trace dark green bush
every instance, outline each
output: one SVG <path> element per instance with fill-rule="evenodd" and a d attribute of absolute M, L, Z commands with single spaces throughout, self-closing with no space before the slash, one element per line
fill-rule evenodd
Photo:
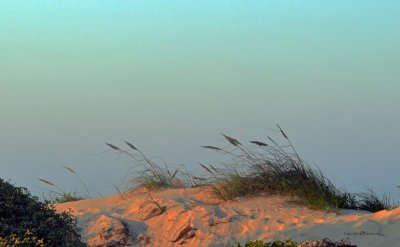
<path fill-rule="evenodd" d="M 263 241 L 259 240 L 255 240 L 257 241 L 250 241 L 245 244 L 245 247 L 265 247 L 266 245 Z"/>
<path fill-rule="evenodd" d="M 57 214 L 54 207 L 45 202 L 41 202 L 37 197 L 31 195 L 27 189 L 22 187 L 16 187 L 0 178 L 0 246 L 26 247 L 35 246 L 81 247 L 87 246 L 80 241 L 80 237 L 78 229 L 76 225 L 76 220 L 68 213 Z"/>
<path fill-rule="evenodd" d="M 273 242 L 269 243 L 268 243 L 264 246 L 269 247 L 297 247 L 298 245 L 299 244 L 295 241 L 290 239 L 288 240 L 284 240 L 286 241 L 277 240 Z"/>

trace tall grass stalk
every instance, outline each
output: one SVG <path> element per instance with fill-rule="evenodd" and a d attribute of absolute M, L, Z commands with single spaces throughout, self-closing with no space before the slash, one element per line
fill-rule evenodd
<path fill-rule="evenodd" d="M 77 177 L 81 184 L 84 188 L 87 194 L 87 197 L 92 197 L 90 192 L 88 188 L 82 179 L 76 171 L 71 168 L 67 166 L 63 166 L 63 168 L 67 170 L 71 173 Z"/>

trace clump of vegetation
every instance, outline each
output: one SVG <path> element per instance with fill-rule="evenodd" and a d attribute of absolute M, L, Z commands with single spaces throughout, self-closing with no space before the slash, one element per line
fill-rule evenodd
<path fill-rule="evenodd" d="M 171 171 L 166 163 L 161 159 L 163 165 L 158 164 L 152 159 L 147 157 L 142 151 L 132 144 L 130 142 L 124 141 L 127 146 L 130 150 L 124 150 L 110 143 L 106 143 L 107 146 L 118 153 L 120 155 L 125 155 L 131 158 L 135 163 L 131 171 L 133 178 L 131 181 L 134 187 L 143 186 L 149 190 L 154 191 L 159 190 L 165 188 L 179 188 L 196 185 L 196 183 L 186 170 L 185 166 L 182 165 L 175 169 L 176 170 Z"/>
<path fill-rule="evenodd" d="M 227 149 L 213 146 L 202 146 L 202 148 L 209 149 L 223 154 L 230 158 L 230 163 L 220 166 L 200 164 L 208 175 L 202 177 L 190 175 L 183 165 L 171 171 L 163 159 L 161 165 L 146 156 L 142 151 L 132 144 L 125 140 L 125 144 L 129 149 L 125 150 L 113 144 L 105 143 L 108 147 L 122 155 L 130 156 L 135 163 L 132 169 L 133 187 L 143 186 L 152 191 L 167 188 L 180 188 L 190 186 L 208 185 L 212 187 L 213 194 L 217 197 L 224 200 L 230 200 L 240 196 L 256 195 L 260 193 L 285 195 L 290 196 L 296 201 L 307 206 L 312 209 L 334 209 L 338 211 L 343 208 L 350 209 L 366 210 L 374 212 L 384 209 L 390 209 L 396 206 L 388 196 L 379 197 L 371 190 L 367 192 L 356 194 L 338 188 L 317 167 L 313 167 L 300 157 L 291 141 L 285 132 L 277 124 L 278 130 L 286 144 L 281 145 L 270 137 L 263 141 L 249 141 L 253 145 L 251 149 L 233 137 L 222 135 L 230 145 Z"/>
<path fill-rule="evenodd" d="M 284 241 L 278 240 L 271 242 L 265 243 L 265 242 L 261 240 L 249 241 L 245 243 L 244 247 L 297 247 L 298 245 L 299 244 L 295 241 L 290 239 Z M 238 242 L 237 242 L 233 245 L 231 244 L 227 247 L 242 247 L 242 245 Z"/>
<path fill-rule="evenodd" d="M 269 136 L 265 142 L 259 141 L 250 141 L 258 150 L 248 148 L 236 139 L 226 135 L 223 135 L 230 145 L 230 147 L 225 149 L 213 146 L 202 146 L 204 148 L 219 152 L 231 158 L 232 162 L 224 167 L 218 167 L 211 165 L 200 164 L 207 172 L 209 182 L 215 196 L 224 200 L 229 200 L 239 196 L 244 196 L 256 194 L 263 192 L 269 194 L 275 194 L 291 196 L 298 202 L 306 205 L 312 209 L 325 209 L 332 208 L 338 211 L 343 208 L 350 209 L 359 209 L 374 212 L 384 209 L 390 209 L 395 206 L 388 197 L 379 198 L 373 191 L 357 194 L 352 194 L 337 188 L 318 168 L 314 168 L 299 156 L 291 141 L 283 130 L 277 124 L 278 130 L 286 142 L 283 146 Z"/>
<path fill-rule="evenodd" d="M 0 246 L 26 247 L 35 246 L 39 247 L 46 246 L 75 247 L 82 247 L 86 245 L 80 241 L 80 237 L 79 230 L 76 225 L 76 219 L 66 212 L 58 214 L 52 206 L 45 202 L 41 202 L 37 197 L 31 195 L 27 189 L 22 187 L 16 187 L 0 178 Z"/>
<path fill-rule="evenodd" d="M 265 244 L 265 247 L 297 247 L 298 245 L 296 241 L 290 239 L 288 240 L 283 241 L 279 240 L 278 240 L 268 243 Z"/>
<path fill-rule="evenodd" d="M 358 246 L 352 244 L 348 241 L 343 240 L 339 242 L 331 241 L 330 239 L 326 238 L 322 240 L 312 240 L 306 241 L 302 243 L 298 243 L 295 241 L 291 239 L 285 240 L 276 240 L 272 242 L 268 242 L 266 243 L 261 240 L 251 241 L 246 242 L 244 246 L 245 247 L 304 247 L 312 246 L 327 247 L 356 247 Z M 237 241 L 234 245 L 230 244 L 229 243 L 228 247 L 242 247 L 242 245 L 238 242 Z"/>
<path fill-rule="evenodd" d="M 54 203 L 62 203 L 74 201 L 78 201 L 86 198 L 81 196 L 76 192 L 67 192 L 60 189 L 56 184 L 45 179 L 39 179 L 39 181 L 53 187 L 57 189 L 56 191 L 52 190 L 50 190 L 50 198 L 49 202 Z"/>
<path fill-rule="evenodd" d="M 77 177 L 79 181 L 84 188 L 86 193 L 82 194 L 78 194 L 76 191 L 72 192 L 65 191 L 63 190 L 58 186 L 54 183 L 46 179 L 40 178 L 39 181 L 45 184 L 54 188 L 55 188 L 55 190 L 51 190 L 49 191 L 50 197 L 50 202 L 55 203 L 62 203 L 74 201 L 78 201 L 83 199 L 90 198 L 91 194 L 88 188 L 82 179 L 76 171 L 71 168 L 67 166 L 63 166 L 63 168 L 67 170 L 70 173 Z"/>
<path fill-rule="evenodd" d="M 81 200 L 86 199 L 86 198 L 79 195 L 78 194 L 77 192 L 66 192 L 61 195 L 54 198 L 51 202 L 52 203 L 64 203 L 68 202 L 77 201 Z"/>
<path fill-rule="evenodd" d="M 328 247 L 357 247 L 357 246 L 346 240 L 337 241 L 333 241 L 327 238 L 320 240 L 309 240 L 302 243 L 297 246 L 300 247 L 307 247 L 311 246 Z"/>
<path fill-rule="evenodd" d="M 384 194 L 381 196 L 377 195 L 372 189 L 370 189 L 363 193 L 358 194 L 358 208 L 368 211 L 375 212 L 382 210 L 388 210 L 393 209 L 399 207 L 399 203 L 394 203 L 391 199 L 390 195 L 388 194 Z"/>

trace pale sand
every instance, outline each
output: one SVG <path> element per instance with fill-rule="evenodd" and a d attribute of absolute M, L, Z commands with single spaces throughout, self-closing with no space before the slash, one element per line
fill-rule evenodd
<path fill-rule="evenodd" d="M 83 240 L 88 242 L 92 246 L 144 246 L 147 242 L 147 246 L 225 246 L 229 242 L 240 241 L 243 245 L 244 241 L 260 239 L 266 241 L 291 238 L 299 242 L 307 240 L 318 240 L 326 238 L 336 241 L 346 239 L 359 247 L 368 246 L 400 246 L 400 208 L 390 211 L 382 211 L 372 214 L 367 212 L 347 210 L 341 211 L 338 215 L 334 212 L 309 210 L 308 208 L 291 203 L 289 199 L 281 196 L 261 196 L 249 198 L 239 198 L 233 201 L 225 202 L 213 198 L 206 187 L 185 189 L 170 189 L 159 192 L 150 192 L 151 196 L 163 210 L 156 205 L 144 189 L 124 193 L 124 201 L 119 194 L 110 196 L 60 204 L 56 207 L 59 212 L 72 208 L 74 215 L 78 217 L 78 223 L 82 230 Z"/>

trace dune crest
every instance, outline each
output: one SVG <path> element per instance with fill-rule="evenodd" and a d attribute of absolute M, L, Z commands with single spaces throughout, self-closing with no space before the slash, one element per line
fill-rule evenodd
<path fill-rule="evenodd" d="M 400 246 L 400 238 L 397 233 L 400 228 L 400 208 L 390 211 L 381 211 L 373 214 L 363 211 L 345 210 L 338 214 L 334 212 L 310 210 L 304 206 L 300 206 L 291 202 L 290 198 L 279 196 L 260 196 L 248 198 L 238 198 L 232 201 L 224 202 L 212 197 L 208 187 L 181 189 L 169 189 L 158 192 L 148 192 L 144 189 L 139 189 L 124 193 L 124 201 L 119 194 L 110 196 L 60 204 L 56 207 L 58 211 L 66 211 L 70 208 L 78 219 L 78 224 L 82 229 L 83 240 L 91 246 L 191 246 L 225 246 L 229 242 L 238 241 L 242 243 L 246 241 L 259 239 L 268 241 L 291 238 L 299 242 L 328 238 L 336 241 L 347 240 L 358 246 Z"/>

